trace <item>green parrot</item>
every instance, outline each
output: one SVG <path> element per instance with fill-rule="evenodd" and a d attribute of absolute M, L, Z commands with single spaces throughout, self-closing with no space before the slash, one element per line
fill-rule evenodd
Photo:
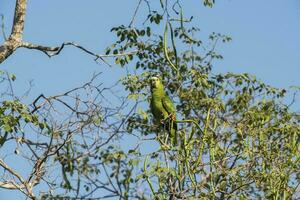
<path fill-rule="evenodd" d="M 154 117 L 154 123 L 155 123 L 161 126 L 166 130 L 169 132 L 169 136 L 174 146 L 175 145 L 177 144 L 177 124 L 175 123 L 176 119 L 176 110 L 173 103 L 170 98 L 166 93 L 164 90 L 164 87 L 159 77 L 153 77 L 151 79 L 150 77 L 151 93 L 151 97 L 150 108 L 152 113 Z"/>

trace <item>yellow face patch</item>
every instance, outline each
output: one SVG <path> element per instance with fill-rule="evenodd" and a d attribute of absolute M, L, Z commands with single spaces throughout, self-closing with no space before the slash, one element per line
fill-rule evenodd
<path fill-rule="evenodd" d="M 152 88 L 157 88 L 160 83 L 160 79 L 157 77 L 151 77 L 150 79 L 150 83 Z"/>

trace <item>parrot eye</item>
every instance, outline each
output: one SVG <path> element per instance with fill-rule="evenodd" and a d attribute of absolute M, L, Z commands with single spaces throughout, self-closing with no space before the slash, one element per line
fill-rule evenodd
<path fill-rule="evenodd" d="M 156 80 L 153 79 L 152 78 L 150 82 L 152 86 L 155 86 Z"/>

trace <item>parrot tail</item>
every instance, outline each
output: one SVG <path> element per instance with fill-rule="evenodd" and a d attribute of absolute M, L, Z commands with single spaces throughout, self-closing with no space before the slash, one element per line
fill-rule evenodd
<path fill-rule="evenodd" d="M 171 118 L 167 118 L 165 121 L 164 128 L 165 126 L 165 130 L 169 132 L 169 136 L 171 141 L 174 146 L 178 145 L 177 144 L 177 140 L 178 136 L 177 133 L 177 123 L 172 120 Z"/>

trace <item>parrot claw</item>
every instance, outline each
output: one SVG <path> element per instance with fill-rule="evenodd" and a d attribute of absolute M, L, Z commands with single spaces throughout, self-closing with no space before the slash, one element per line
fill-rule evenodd
<path fill-rule="evenodd" d="M 172 114 L 171 114 L 167 117 L 169 118 L 173 121 L 176 121 L 176 115 Z"/>

